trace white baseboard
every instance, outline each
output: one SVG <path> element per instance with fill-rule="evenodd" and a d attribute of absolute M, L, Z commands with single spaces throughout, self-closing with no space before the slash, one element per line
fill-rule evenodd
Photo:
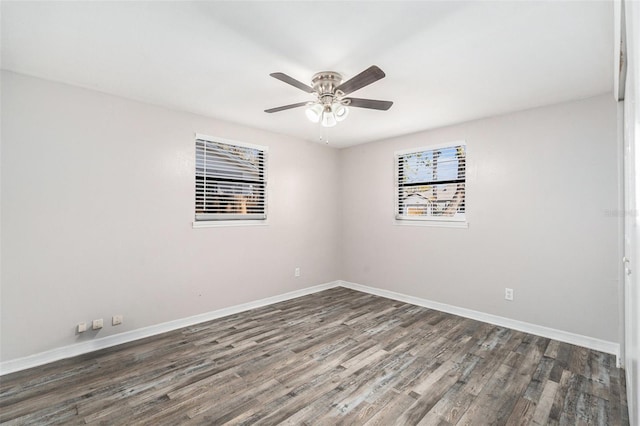
<path fill-rule="evenodd" d="M 292 299 L 332 288 L 340 285 L 339 280 L 328 283 L 314 286 L 263 299 L 197 315 L 134 330 L 106 337 L 62 347 L 21 358 L 0 362 L 0 376 L 60 360 L 88 353 L 144 338 L 175 330 L 200 323 L 276 303 Z"/>
<path fill-rule="evenodd" d="M 568 343 L 615 355 L 619 361 L 620 345 L 616 343 L 498 316 L 390 291 L 344 281 L 336 281 L 306 288 L 267 298 L 193 316 L 89 341 L 75 344 L 12 360 L 0 362 L 0 376 L 60 360 L 84 354 L 167 332 L 249 310 L 311 294 L 339 286 L 448 313 Z"/>
<path fill-rule="evenodd" d="M 618 364 L 620 357 L 620 345 L 616 343 L 547 327 L 507 318 L 433 301 L 386 290 L 344 281 L 339 281 L 339 286 L 375 295 L 456 315 L 504 327 L 571 344 L 615 355 Z"/>

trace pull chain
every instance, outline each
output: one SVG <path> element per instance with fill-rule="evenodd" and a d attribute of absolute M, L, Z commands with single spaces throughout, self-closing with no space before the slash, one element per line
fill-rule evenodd
<path fill-rule="evenodd" d="M 324 141 L 327 146 L 329 143 L 328 128 L 326 127 L 322 127 L 322 132 L 320 137 L 320 141 Z"/>

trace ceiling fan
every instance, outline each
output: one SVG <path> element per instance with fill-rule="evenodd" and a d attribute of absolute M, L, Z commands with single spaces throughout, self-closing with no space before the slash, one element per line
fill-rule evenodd
<path fill-rule="evenodd" d="M 377 66 L 373 65 L 344 83 L 341 74 L 331 71 L 324 71 L 314 74 L 311 87 L 281 72 L 271 73 L 271 76 L 315 96 L 314 101 L 302 102 L 264 110 L 268 113 L 272 113 L 299 107 L 306 106 L 306 114 L 310 121 L 316 123 L 320 122 L 323 127 L 332 127 L 346 118 L 349 112 L 348 107 L 354 107 L 381 110 L 388 110 L 394 102 L 348 97 L 347 95 L 385 77 L 385 73 Z"/>

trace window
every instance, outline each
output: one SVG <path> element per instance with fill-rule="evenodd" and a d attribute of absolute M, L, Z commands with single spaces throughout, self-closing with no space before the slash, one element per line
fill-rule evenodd
<path fill-rule="evenodd" d="M 465 222 L 466 199 L 465 195 L 466 157 L 466 144 L 462 141 L 441 146 L 422 148 L 399 152 L 395 154 L 396 180 L 396 219 L 401 220 Z"/>
<path fill-rule="evenodd" d="M 266 171 L 267 147 L 252 145 L 199 135 L 196 135 L 195 205 L 195 222 L 206 221 L 235 220 L 266 220 Z"/>

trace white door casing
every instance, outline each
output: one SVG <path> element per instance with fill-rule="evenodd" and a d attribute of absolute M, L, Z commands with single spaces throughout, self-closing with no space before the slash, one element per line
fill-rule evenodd
<path fill-rule="evenodd" d="M 640 198 L 640 174 L 637 167 L 640 163 L 640 150 L 636 147 L 640 140 L 640 119 L 637 104 L 640 94 L 640 3 L 633 1 L 625 1 L 626 44 L 627 48 L 627 68 L 624 107 L 624 186 L 625 205 L 624 218 L 624 261 L 625 265 L 624 294 L 624 361 L 630 424 L 637 426 L 640 421 L 640 381 L 639 376 L 640 340 L 640 289 L 636 269 L 640 263 L 640 251 L 637 246 L 640 239 L 640 228 L 638 224 L 637 202 Z"/>

